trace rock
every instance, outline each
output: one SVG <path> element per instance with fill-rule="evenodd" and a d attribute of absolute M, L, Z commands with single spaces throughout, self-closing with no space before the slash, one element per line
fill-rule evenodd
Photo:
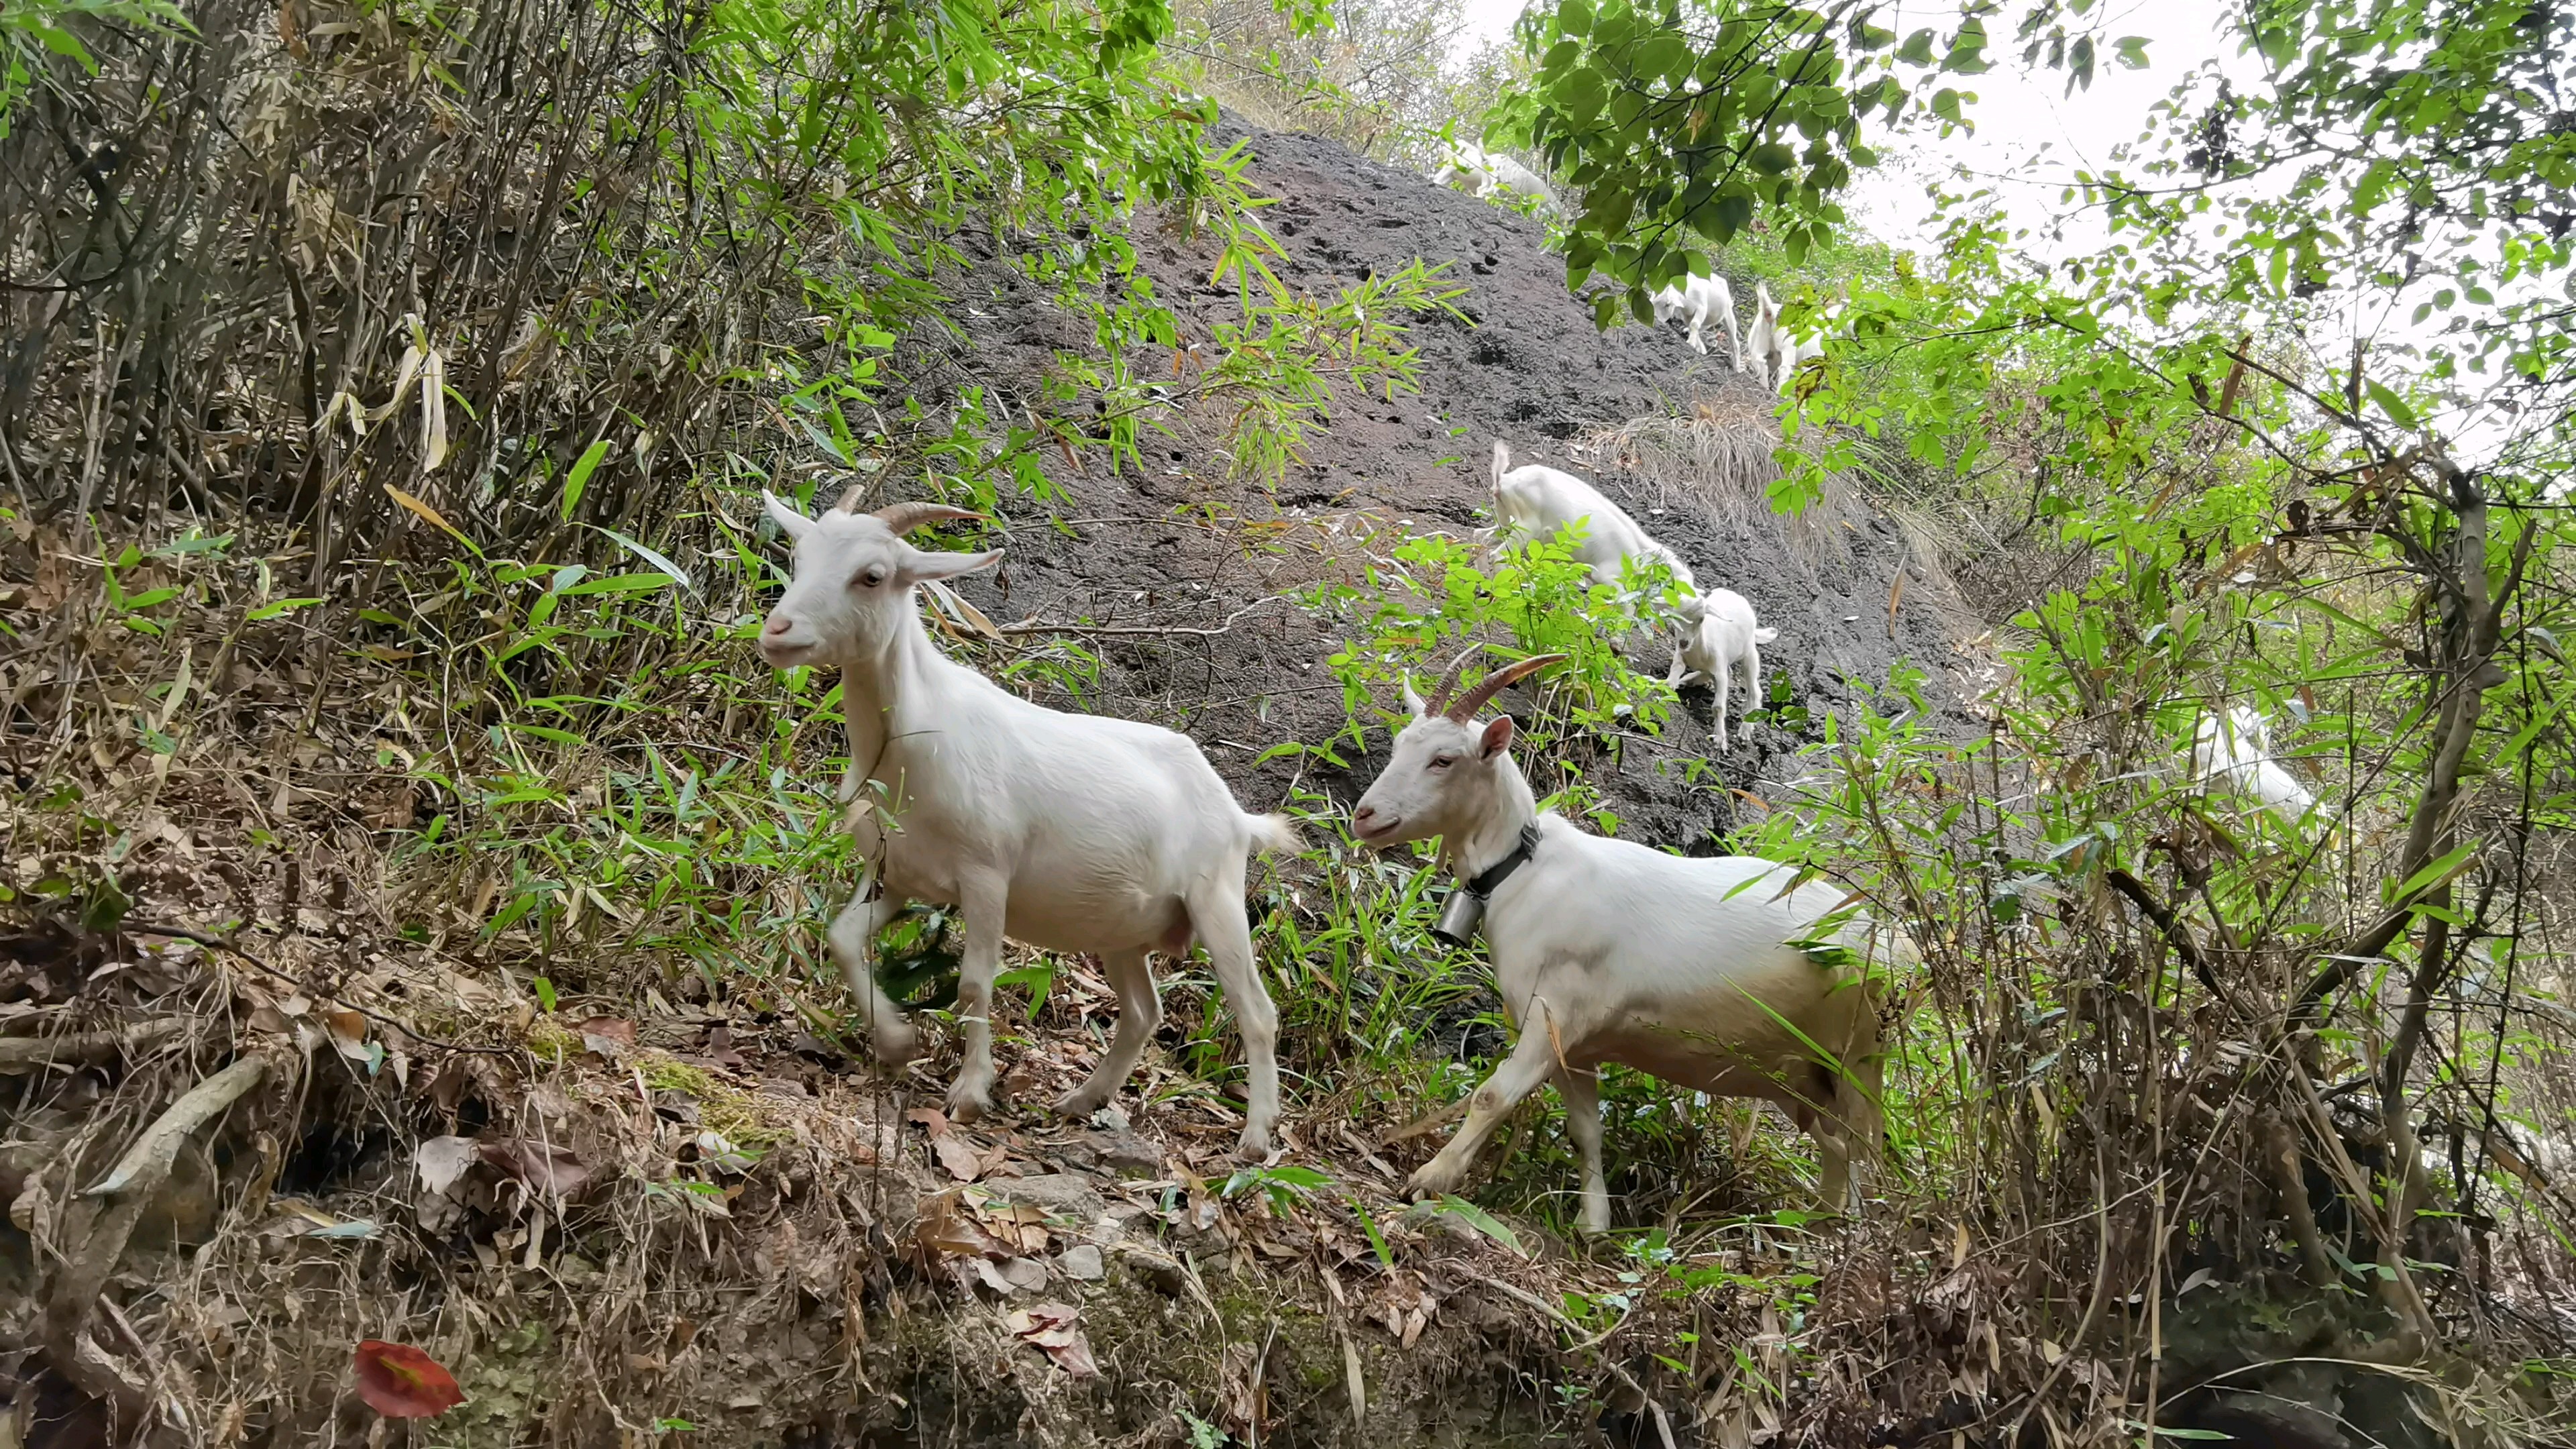
<path fill-rule="evenodd" d="M 1103 1166 L 1121 1174 L 1159 1172 L 1163 1163 L 1163 1152 L 1159 1146 L 1129 1132 L 1114 1130 L 1087 1134 L 1083 1143 L 1101 1162 Z"/>
<path fill-rule="evenodd" d="M 1105 1277 L 1105 1265 L 1100 1247 L 1090 1244 L 1081 1244 L 1067 1250 L 1057 1259 L 1057 1266 L 1069 1278 L 1081 1281 L 1098 1281 Z"/>
<path fill-rule="evenodd" d="M 1050 1279 L 1044 1264 L 1031 1259 L 1020 1258 L 1009 1260 L 1001 1265 L 1000 1273 L 1014 1293 L 1033 1293 L 1043 1290 Z"/>
<path fill-rule="evenodd" d="M 1102 1195 L 1084 1178 L 1071 1174 L 1047 1174 L 1015 1179 L 995 1179 L 985 1184 L 1000 1201 L 1037 1206 L 1054 1217 L 1087 1226 L 1098 1222 L 1108 1207 Z"/>
<path fill-rule="evenodd" d="M 1139 1243 L 1120 1244 L 1115 1251 L 1128 1267 L 1153 1288 L 1169 1297 L 1181 1297 L 1188 1289 L 1188 1274 L 1178 1260 L 1158 1250 Z"/>

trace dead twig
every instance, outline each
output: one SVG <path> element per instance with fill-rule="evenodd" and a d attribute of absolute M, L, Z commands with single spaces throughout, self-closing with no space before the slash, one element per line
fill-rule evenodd
<path fill-rule="evenodd" d="M 400 1020 L 303 981 L 293 975 L 262 960 L 227 936 L 172 924 L 128 920 L 121 928 L 128 933 L 186 940 L 228 952 L 254 968 L 300 992 L 329 1001 L 353 1011 L 383 1027 L 398 1031 L 411 1041 L 452 1052 L 515 1057 L 516 1049 L 466 1044 L 428 1035 Z"/>
<path fill-rule="evenodd" d="M 48 1036 L 0 1037 L 0 1074 L 21 1073 L 60 1064 L 87 1063 L 130 1052 L 184 1034 L 190 1024 L 185 1018 L 169 1017 L 142 1022 L 122 1028 Z"/>

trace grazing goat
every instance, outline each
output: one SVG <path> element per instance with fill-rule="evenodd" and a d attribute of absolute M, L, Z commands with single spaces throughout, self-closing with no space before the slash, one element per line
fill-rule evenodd
<path fill-rule="evenodd" d="M 1740 665 L 1746 675 L 1745 694 L 1751 708 L 1761 707 L 1761 645 L 1775 641 L 1777 630 L 1759 627 L 1751 602 L 1732 590 L 1710 589 L 1683 605 L 1684 618 L 1697 617 L 1673 659 L 1668 684 L 1677 689 L 1693 672 L 1709 677 L 1715 694 L 1714 735 L 1718 750 L 1730 750 L 1728 723 L 1731 676 Z"/>
<path fill-rule="evenodd" d="M 1574 558 L 1590 567 L 1597 582 L 1619 587 L 1626 559 L 1662 560 L 1680 583 L 1693 586 L 1692 570 L 1669 548 L 1647 534 L 1635 521 L 1586 481 L 1563 471 L 1535 464 L 1512 468 L 1507 444 L 1497 438 L 1492 454 L 1492 484 L 1499 520 L 1540 540 L 1551 539 L 1564 527 L 1581 521 L 1584 538 L 1575 546 Z"/>
<path fill-rule="evenodd" d="M 941 654 L 920 622 L 914 586 L 993 565 L 1001 553 L 930 553 L 911 547 L 902 535 L 924 523 L 980 515 L 936 504 L 901 502 L 870 515 L 836 510 L 812 520 L 765 493 L 767 513 L 795 542 L 794 575 L 759 634 L 760 651 L 772 666 L 838 665 L 852 762 L 843 796 L 857 796 L 848 820 L 865 863 L 856 897 L 832 924 L 828 943 L 869 1026 L 877 1060 L 897 1071 L 915 1054 L 917 1034 L 874 981 L 875 936 L 909 898 L 957 906 L 966 932 L 956 1011 L 965 1028 L 965 1063 L 948 1096 L 950 1115 L 967 1122 L 992 1106 L 991 993 L 1004 935 L 1050 951 L 1098 953 L 1120 1001 L 1115 1039 L 1095 1070 L 1056 1110 L 1074 1117 L 1096 1112 L 1125 1083 L 1161 1018 L 1148 952 L 1181 955 L 1201 941 L 1239 1024 L 1249 1071 L 1249 1100 L 1239 1151 L 1266 1155 L 1278 1111 L 1275 1010 L 1256 969 L 1244 904 L 1247 858 L 1253 851 L 1294 849 L 1297 837 L 1284 817 L 1246 815 L 1196 745 L 1184 736 L 1149 724 L 1051 711 L 1022 700 Z"/>
<path fill-rule="evenodd" d="M 1707 355 L 1706 326 L 1713 317 L 1722 323 L 1736 372 L 1748 370 L 1745 345 L 1739 336 L 1734 297 L 1729 282 L 1721 276 L 1690 276 L 1677 286 L 1668 286 L 1655 293 L 1652 299 L 1655 319 L 1659 326 L 1679 317 L 1688 323 L 1688 344 L 1701 355 Z"/>
<path fill-rule="evenodd" d="M 1760 371 L 1768 387 L 1785 393 L 1792 375 L 1804 360 L 1823 356 L 1821 341 L 1814 337 L 1802 339 L 1791 336 L 1781 322 L 1782 304 L 1770 296 L 1766 283 L 1758 283 L 1754 318 L 1745 341 L 1754 367 Z"/>
<path fill-rule="evenodd" d="M 1472 717 L 1497 691 L 1564 657 L 1551 654 L 1506 666 L 1451 703 L 1455 667 L 1426 704 L 1405 685 L 1411 721 L 1396 738 L 1390 763 L 1359 801 L 1352 820 L 1359 841 L 1379 849 L 1440 836 L 1445 864 L 1486 899 L 1485 934 L 1502 1001 L 1518 1032 L 1512 1054 L 1469 1098 L 1466 1120 L 1443 1150 L 1407 1181 L 1417 1195 L 1459 1188 L 1488 1138 L 1522 1099 L 1549 1078 L 1557 1082 L 1584 1171 L 1582 1224 L 1596 1232 L 1609 1226 L 1595 1068 L 1615 1062 L 1708 1094 L 1772 1100 L 1817 1141 L 1827 1207 L 1841 1211 L 1851 1192 L 1850 1157 L 1873 1152 L 1881 1132 L 1878 1021 L 1874 989 L 1799 943 L 1828 931 L 1833 945 L 1864 953 L 1879 932 L 1857 916 L 1825 925 L 1848 898 L 1842 887 L 1820 879 L 1791 890 L 1795 869 L 1756 857 L 1682 858 L 1627 841 L 1590 836 L 1557 814 L 1539 814 L 1531 788 L 1508 753 L 1514 726 L 1506 716 L 1479 725 Z M 1498 883 L 1491 874 L 1518 857 Z"/>
<path fill-rule="evenodd" d="M 1433 177 L 1435 184 L 1448 187 L 1463 179 L 1471 183 L 1470 190 L 1481 199 L 1494 200 L 1498 192 L 1513 192 L 1540 202 L 1540 210 L 1551 217 L 1563 214 L 1560 201 L 1544 180 L 1508 154 L 1487 151 L 1474 142 L 1459 140 L 1450 142 Z"/>
<path fill-rule="evenodd" d="M 2222 713 L 2204 712 L 2197 720 L 2190 755 L 2191 779 L 2197 786 L 2218 777 L 2295 831 L 2314 803 L 2314 797 L 2291 773 L 2273 758 L 2267 724 L 2251 706 L 2237 705 Z"/>

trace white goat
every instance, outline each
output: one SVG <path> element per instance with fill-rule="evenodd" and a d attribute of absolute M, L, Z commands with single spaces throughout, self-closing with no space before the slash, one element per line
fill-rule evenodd
<path fill-rule="evenodd" d="M 1574 557 L 1590 567 L 1597 581 L 1617 587 L 1621 582 L 1624 561 L 1660 559 L 1684 586 L 1695 586 L 1691 570 L 1670 548 L 1650 536 L 1631 518 L 1584 479 L 1537 463 L 1512 469 L 1508 445 L 1497 438 L 1492 455 L 1492 483 L 1499 522 L 1542 540 L 1553 538 L 1565 525 L 1583 523 L 1583 540 L 1576 546 Z"/>
<path fill-rule="evenodd" d="M 1688 323 L 1688 343 L 1701 356 L 1708 352 L 1705 336 L 1707 324 L 1713 318 L 1722 322 L 1736 372 L 1746 371 L 1749 366 L 1743 341 L 1739 336 L 1735 302 L 1729 282 L 1721 276 L 1691 276 L 1678 286 L 1667 286 L 1654 294 L 1652 302 L 1658 326 L 1680 317 Z"/>
<path fill-rule="evenodd" d="M 1770 296 L 1766 283 L 1758 282 L 1755 313 L 1745 341 L 1754 368 L 1759 370 L 1769 388 L 1785 392 L 1792 376 L 1803 361 L 1824 355 L 1820 340 L 1817 336 L 1792 337 L 1781 322 L 1782 304 Z"/>
<path fill-rule="evenodd" d="M 1184 955 L 1194 938 L 1204 944 L 1242 1033 L 1250 1081 L 1240 1152 L 1267 1154 L 1278 1110 L 1275 1010 L 1256 969 L 1243 900 L 1249 853 L 1293 848 L 1297 837 L 1284 817 L 1246 815 L 1198 748 L 1181 734 L 1139 722 L 1054 712 L 1022 700 L 941 654 L 920 622 L 914 585 L 993 565 L 1001 553 L 926 553 L 901 537 L 923 523 L 979 515 L 937 504 L 899 503 L 869 515 L 835 510 L 813 520 L 765 493 L 767 513 L 795 542 L 795 573 L 759 635 L 760 652 L 773 666 L 838 665 L 853 766 L 842 793 L 875 792 L 855 801 L 848 820 L 865 863 L 857 896 L 832 924 L 828 942 L 867 1021 L 878 1061 L 897 1071 L 915 1054 L 917 1034 L 874 981 L 875 936 L 909 898 L 959 907 L 966 937 L 956 1009 L 965 1028 L 965 1063 L 948 1096 L 950 1115 L 967 1122 L 992 1106 L 991 991 L 1004 935 L 1047 950 L 1099 953 L 1121 1004 L 1114 1041 L 1094 1071 L 1057 1109 L 1077 1118 L 1098 1110 L 1125 1083 L 1161 1018 L 1148 952 Z"/>
<path fill-rule="evenodd" d="M 1462 180 L 1469 182 L 1471 191 L 1482 197 L 1494 181 L 1488 153 L 1473 141 L 1450 140 L 1441 155 L 1440 164 L 1433 177 L 1435 184 L 1444 187 L 1452 186 Z"/>
<path fill-rule="evenodd" d="M 1530 787 L 1507 751 L 1514 731 L 1508 716 L 1478 725 L 1472 716 L 1495 692 L 1564 656 L 1540 656 L 1498 670 L 1452 704 L 1455 668 L 1427 704 L 1405 686 L 1411 721 L 1396 738 L 1391 762 L 1360 800 L 1352 820 L 1359 840 L 1378 849 L 1441 836 L 1444 862 L 1463 884 L 1493 870 L 1534 839 L 1527 858 L 1488 889 L 1484 931 L 1502 1001 L 1518 1032 L 1510 1057 L 1470 1096 L 1466 1120 L 1443 1150 L 1407 1181 L 1416 1194 L 1449 1193 L 1462 1184 L 1482 1146 L 1518 1103 L 1545 1080 L 1556 1080 L 1584 1169 L 1583 1225 L 1596 1232 L 1609 1226 L 1595 1067 L 1616 1062 L 1708 1094 L 1772 1100 L 1817 1141 L 1827 1206 L 1839 1211 L 1850 1198 L 1850 1157 L 1873 1152 L 1881 1133 L 1878 1016 L 1874 989 L 1801 947 L 1848 898 L 1842 887 L 1820 879 L 1790 891 L 1794 869 L 1758 857 L 1682 858 L 1627 841 L 1590 836 L 1557 814 L 1540 815 Z M 1854 916 L 1829 929 L 1832 944 L 1866 953 L 1878 930 Z"/>
<path fill-rule="evenodd" d="M 2197 786 L 2218 777 L 2295 831 L 2315 802 L 2313 796 L 2288 770 L 2274 760 L 2265 719 L 2250 706 L 2236 705 L 2223 714 L 2204 712 L 2196 723 L 2190 755 L 2191 779 Z"/>
<path fill-rule="evenodd" d="M 1746 675 L 1745 692 L 1751 708 L 1761 707 L 1761 645 L 1775 641 L 1777 630 L 1759 627 L 1752 604 L 1735 591 L 1719 588 L 1706 591 L 1683 605 L 1684 618 L 1696 620 L 1673 659 L 1667 683 L 1677 689 L 1693 672 L 1709 677 L 1715 694 L 1714 737 L 1719 750 L 1730 750 L 1728 727 L 1731 676 L 1740 665 Z"/>
<path fill-rule="evenodd" d="M 1508 154 L 1487 151 L 1473 141 L 1455 140 L 1449 141 L 1433 177 L 1434 183 L 1447 188 L 1463 180 L 1470 183 L 1469 189 L 1481 199 L 1494 200 L 1498 192 L 1515 192 L 1538 201 L 1542 211 L 1550 215 L 1562 215 L 1562 204 L 1545 181 Z"/>

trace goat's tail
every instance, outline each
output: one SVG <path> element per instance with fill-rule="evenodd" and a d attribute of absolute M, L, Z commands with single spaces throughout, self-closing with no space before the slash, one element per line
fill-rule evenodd
<path fill-rule="evenodd" d="M 1303 840 L 1293 821 L 1283 813 L 1245 817 L 1251 829 L 1253 851 L 1260 854 L 1289 853 L 1302 849 Z"/>
<path fill-rule="evenodd" d="M 1752 638 L 1755 643 L 1766 645 L 1775 642 L 1778 635 L 1776 628 L 1762 627 L 1753 631 Z"/>

